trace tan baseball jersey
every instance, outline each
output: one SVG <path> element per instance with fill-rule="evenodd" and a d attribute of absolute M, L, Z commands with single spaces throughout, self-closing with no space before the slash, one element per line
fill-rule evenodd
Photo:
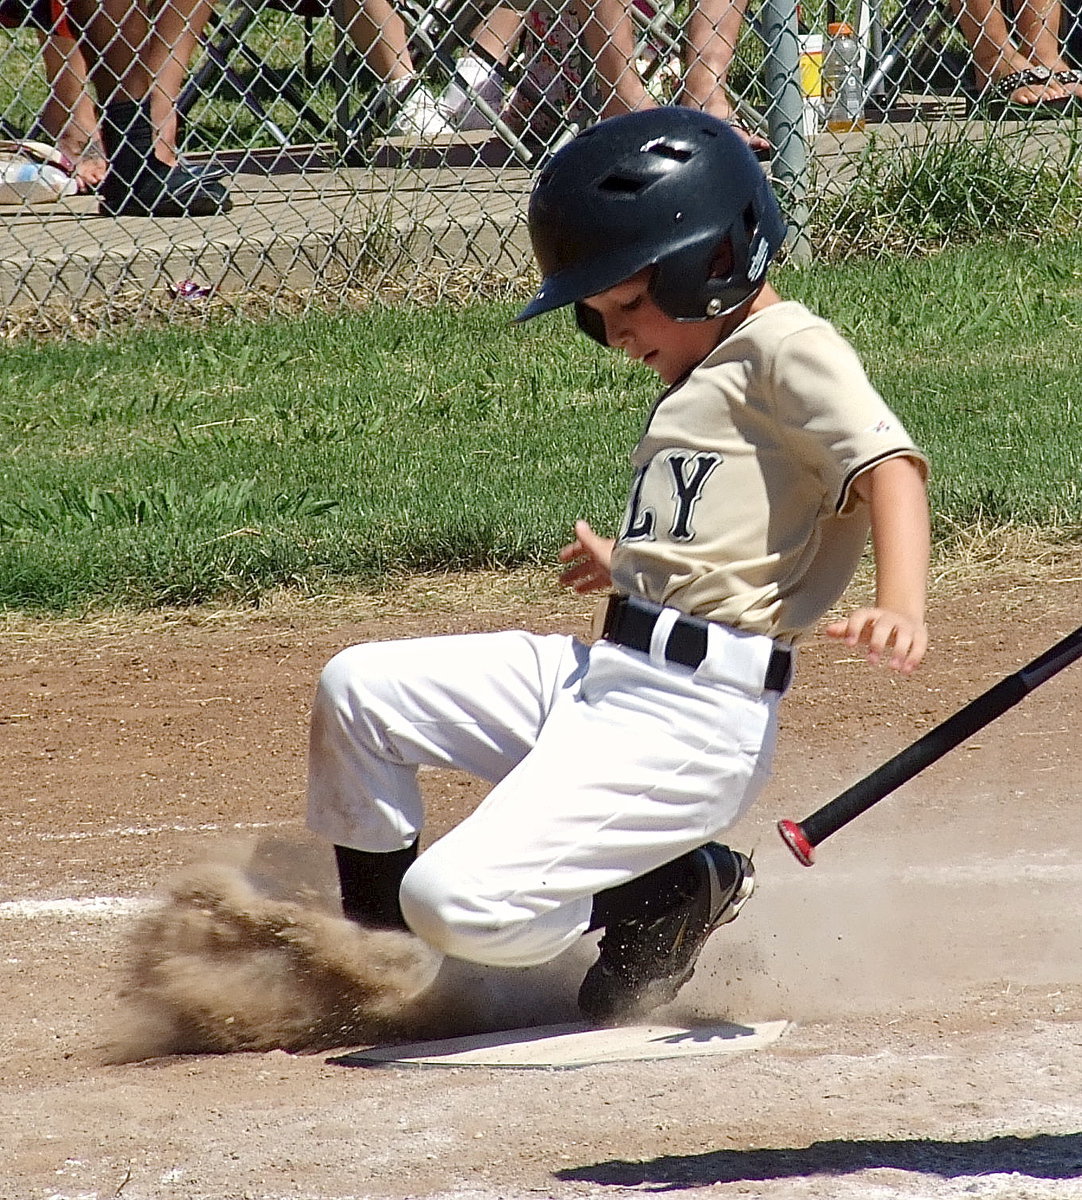
<path fill-rule="evenodd" d="M 842 594 L 859 562 L 870 529 L 867 508 L 850 489 L 853 479 L 865 469 L 889 457 L 904 455 L 928 464 L 869 380 L 853 348 L 831 325 L 798 303 L 783 301 L 752 314 L 689 375 L 663 393 L 654 406 L 631 462 L 635 473 L 625 517 L 612 560 L 613 587 L 751 632 L 792 642 L 818 620 Z"/>

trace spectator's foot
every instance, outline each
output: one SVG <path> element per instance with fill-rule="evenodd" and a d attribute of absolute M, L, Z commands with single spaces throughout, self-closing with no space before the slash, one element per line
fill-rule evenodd
<path fill-rule="evenodd" d="M 101 188 L 99 211 L 106 216 L 180 217 L 213 215 L 230 211 L 232 205 L 228 191 L 220 181 L 220 170 L 213 166 L 209 172 L 195 171 L 181 162 L 170 166 L 153 153 L 154 133 L 146 108 L 135 101 L 122 101 L 105 106 L 102 116 L 102 135 L 110 166 Z"/>
<path fill-rule="evenodd" d="M 56 156 L 56 164 L 74 179 L 79 195 L 96 190 L 103 181 L 108 168 L 103 146 L 97 136 L 88 137 L 81 132 L 66 127 L 56 136 L 42 124 L 36 122 L 27 134 L 27 140 L 53 145 Z"/>
<path fill-rule="evenodd" d="M 753 153 L 761 160 L 768 159 L 772 156 L 773 149 L 768 139 L 756 130 L 749 128 L 738 114 L 722 89 L 716 87 L 710 98 L 704 101 L 697 100 L 685 91 L 678 97 L 677 102 L 681 106 L 704 111 L 716 118 L 727 122 L 748 144 Z"/>
<path fill-rule="evenodd" d="M 480 99 L 497 117 L 502 113 L 510 97 L 511 89 L 500 66 L 473 55 L 463 55 L 458 61 L 454 75 L 441 97 L 439 103 L 448 120 L 461 132 L 492 129 L 492 119 L 477 106 Z"/>
<path fill-rule="evenodd" d="M 376 101 L 376 107 L 389 135 L 417 139 L 427 140 L 454 133 L 455 129 L 446 110 L 426 86 L 410 79 L 390 85 L 382 85 Z"/>
<path fill-rule="evenodd" d="M 95 191 L 102 184 L 108 169 L 108 164 L 101 144 L 95 140 L 87 141 L 81 149 L 70 148 L 67 141 L 62 135 L 57 141 L 57 148 L 71 163 L 71 174 L 77 183 L 80 193 Z"/>
<path fill-rule="evenodd" d="M 747 127 L 738 115 L 734 113 L 724 118 L 742 138 L 747 141 L 749 147 L 758 159 L 763 160 L 769 159 L 773 153 L 773 149 L 769 140 L 761 134 Z"/>
<path fill-rule="evenodd" d="M 1071 102 L 1071 95 L 1053 72 L 1046 67 L 1034 66 L 988 80 L 982 92 L 982 102 L 990 116 L 1035 114 L 1050 115 L 1062 111 Z"/>

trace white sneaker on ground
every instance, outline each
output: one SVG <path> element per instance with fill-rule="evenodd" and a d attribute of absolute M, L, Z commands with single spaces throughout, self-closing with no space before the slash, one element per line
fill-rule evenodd
<path fill-rule="evenodd" d="M 441 107 L 458 130 L 467 131 L 491 129 L 493 121 L 476 104 L 476 98 L 480 98 L 497 116 L 501 114 L 509 98 L 510 89 L 502 78 L 498 67 L 472 55 L 463 55 L 457 63 L 455 73 L 440 99 Z"/>
<path fill-rule="evenodd" d="M 455 128 L 441 104 L 426 86 L 408 81 L 395 87 L 392 99 L 391 88 L 384 87 L 393 116 L 386 130 L 390 135 L 427 139 L 453 133 Z M 412 88 L 403 100 L 396 99 L 408 88 Z"/>

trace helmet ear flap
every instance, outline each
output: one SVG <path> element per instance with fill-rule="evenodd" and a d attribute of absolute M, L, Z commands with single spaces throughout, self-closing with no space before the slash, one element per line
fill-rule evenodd
<path fill-rule="evenodd" d="M 772 194 L 767 191 L 748 203 L 720 241 L 701 242 L 669 255 L 658 262 L 651 290 L 657 306 L 672 319 L 680 321 L 699 321 L 727 315 L 758 293 L 764 282 L 768 265 L 784 240 L 785 224 Z"/>
<path fill-rule="evenodd" d="M 577 327 L 600 345 L 608 347 L 609 343 L 606 334 L 604 319 L 597 311 L 580 301 L 574 304 Z"/>
<path fill-rule="evenodd" d="M 710 292 L 708 288 L 711 263 L 714 255 L 713 246 L 701 243 L 670 254 L 657 262 L 650 288 L 651 296 L 658 308 L 673 321 L 700 321 L 716 314 L 709 311 Z"/>

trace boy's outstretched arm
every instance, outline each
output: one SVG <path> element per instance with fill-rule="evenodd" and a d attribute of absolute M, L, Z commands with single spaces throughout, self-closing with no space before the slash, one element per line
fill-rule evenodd
<path fill-rule="evenodd" d="M 559 561 L 572 564 L 560 576 L 560 582 L 579 593 L 586 593 L 611 587 L 611 561 L 615 540 L 599 537 L 585 520 L 578 520 L 575 525 L 575 540 L 562 548 L 559 553 Z"/>
<path fill-rule="evenodd" d="M 848 617 L 828 624 L 825 633 L 852 646 L 866 644 L 868 661 L 876 665 L 890 648 L 889 667 L 908 675 L 921 663 L 928 645 L 925 610 L 930 540 L 928 507 L 923 468 L 914 458 L 898 457 L 885 460 L 858 476 L 851 486 L 869 506 L 872 538 L 876 564 L 876 595 L 874 607 L 859 608 Z"/>

